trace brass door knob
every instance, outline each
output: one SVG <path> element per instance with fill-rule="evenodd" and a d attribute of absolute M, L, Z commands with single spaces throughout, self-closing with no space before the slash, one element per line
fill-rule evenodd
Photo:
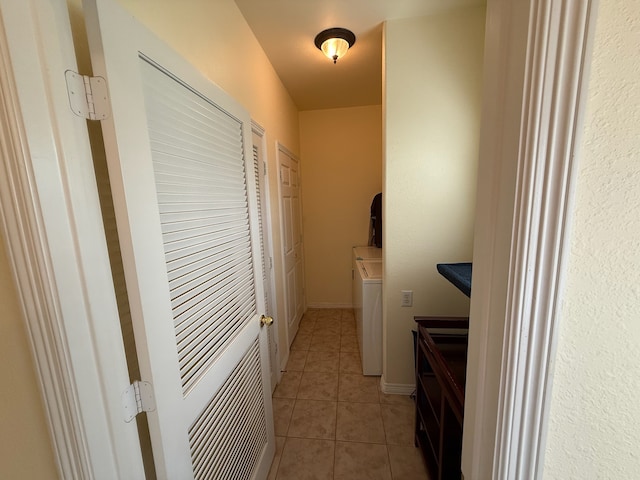
<path fill-rule="evenodd" d="M 269 316 L 262 315 L 260 320 L 261 326 L 268 326 L 272 325 L 273 321 L 273 318 Z"/>

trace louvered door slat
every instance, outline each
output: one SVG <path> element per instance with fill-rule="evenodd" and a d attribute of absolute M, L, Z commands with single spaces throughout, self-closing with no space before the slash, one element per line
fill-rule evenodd
<path fill-rule="evenodd" d="M 204 99 L 199 99 L 186 89 L 182 91 L 162 89 L 151 87 L 148 92 L 159 101 L 154 105 L 149 105 L 148 111 L 153 114 L 162 113 L 162 108 L 166 108 L 172 111 L 172 116 L 154 115 L 150 116 L 149 123 L 150 128 L 158 127 L 169 137 L 172 132 L 186 130 L 187 136 L 181 138 L 190 138 L 192 133 L 197 136 L 197 144 L 208 141 L 214 142 L 219 146 L 227 151 L 235 151 L 234 137 L 240 135 L 239 122 Z"/>
<path fill-rule="evenodd" d="M 158 132 L 152 141 L 152 148 L 156 148 L 160 151 L 165 151 L 169 153 L 173 151 L 179 152 L 179 156 L 185 156 L 189 158 L 199 159 L 206 155 L 207 149 L 215 145 L 218 158 L 222 165 L 232 168 L 236 164 L 232 159 L 237 158 L 235 146 L 240 130 L 220 131 L 213 126 L 209 132 L 199 132 L 190 125 L 186 125 L 181 122 L 176 122 L 173 117 L 171 120 L 150 122 L 150 128 Z M 181 131 L 176 135 L 175 128 L 188 127 L 189 131 Z M 172 132 L 167 132 L 168 127 L 174 129 Z"/>
<path fill-rule="evenodd" d="M 252 295 L 246 294 L 245 297 L 236 297 L 237 303 L 226 305 L 218 311 L 214 311 L 212 316 L 223 321 L 219 322 L 200 322 L 191 335 L 186 336 L 186 341 L 177 343 L 179 350 L 180 364 L 186 390 L 196 381 L 198 377 L 206 368 L 210 361 L 214 359 L 220 349 L 230 341 L 237 332 L 240 326 L 250 318 L 254 308 Z M 248 281 L 243 287 L 249 286 Z M 234 320 L 233 323 L 227 320 Z"/>
<path fill-rule="evenodd" d="M 225 325 L 221 324 L 198 324 L 192 323 L 190 329 L 185 329 L 178 340 L 178 345 L 188 344 L 192 344 L 192 348 L 188 350 L 183 348 L 181 349 L 182 355 L 179 359 L 183 364 L 194 363 L 198 363 L 198 359 L 205 355 L 199 352 L 200 347 L 196 348 L 196 345 L 206 346 L 210 350 L 217 344 L 224 341 L 224 333 Z M 231 315 L 244 315 L 251 307 L 245 303 L 244 306 L 228 307 L 224 310 L 219 311 L 220 316 Z"/>
<path fill-rule="evenodd" d="M 212 182 L 231 182 L 236 181 L 237 170 L 220 166 L 214 170 L 206 168 L 206 163 L 190 159 L 186 159 L 177 155 L 170 154 L 165 151 L 161 154 L 158 154 L 158 158 L 156 172 L 156 178 L 162 181 L 164 175 L 170 178 L 197 179 L 195 180 L 206 179 Z M 179 167 L 174 164 L 179 163 Z"/>
<path fill-rule="evenodd" d="M 238 188 L 242 188 L 242 184 L 236 179 L 231 178 L 227 179 L 220 176 L 208 178 L 202 176 L 198 178 L 194 177 L 173 175 L 170 179 L 167 175 L 158 175 L 156 178 L 156 183 L 159 191 L 167 194 L 176 193 L 180 194 L 184 193 L 185 186 L 189 186 L 191 194 L 213 195 L 220 196 L 220 188 L 242 198 L 237 191 Z M 214 191 L 210 190 L 215 187 Z"/>
<path fill-rule="evenodd" d="M 211 219 L 203 218 L 182 222 L 173 222 L 163 225 L 163 235 L 164 241 L 172 247 L 174 243 L 182 240 L 191 241 L 198 241 L 199 239 L 211 237 L 214 238 L 212 233 L 215 232 L 222 236 L 226 235 L 231 236 L 235 234 L 246 225 L 246 218 L 236 217 L 232 220 L 218 216 Z M 171 248 L 167 250 L 174 250 Z"/>
<path fill-rule="evenodd" d="M 258 457 L 263 450 L 266 442 L 266 426 L 264 422 L 264 406 L 260 395 L 263 387 L 259 368 L 259 358 L 258 345 L 256 341 L 189 430 L 189 434 L 195 478 L 199 480 L 209 479 L 232 480 L 241 480 L 250 478 Z"/>
<path fill-rule="evenodd" d="M 227 260 L 224 266 L 224 271 L 212 272 L 182 284 L 177 285 L 176 288 L 171 288 L 171 292 L 173 297 L 172 304 L 176 317 L 189 308 L 200 301 L 200 297 L 204 294 L 213 294 L 213 290 L 220 291 L 228 284 L 233 284 L 236 280 L 241 280 L 246 277 L 251 281 L 251 265 L 246 259 L 238 258 L 232 261 Z"/>
<path fill-rule="evenodd" d="M 171 249 L 170 252 L 181 249 L 177 242 L 192 240 L 198 244 L 202 244 L 204 248 L 212 248 L 217 245 L 210 243 L 217 238 L 231 237 L 243 231 L 243 224 L 246 220 L 236 217 L 219 215 L 210 217 L 204 216 L 196 216 L 192 219 L 186 219 L 182 221 L 166 222 L 163 226 L 163 239 Z"/>
<path fill-rule="evenodd" d="M 202 296 L 203 301 L 198 303 L 190 302 L 187 304 L 180 305 L 183 315 L 176 317 L 176 335 L 182 335 L 185 329 L 201 320 L 202 312 L 207 311 L 212 313 L 222 313 L 235 306 L 241 306 L 236 301 L 245 297 L 240 294 L 235 292 L 237 287 L 231 282 L 227 282 L 214 292 L 212 291 L 210 296 Z M 247 274 L 244 282 L 237 282 L 239 287 L 244 287 L 251 281 Z M 230 296 L 233 295 L 231 302 L 223 302 L 222 300 Z M 252 300 L 251 296 L 247 297 Z"/>
<path fill-rule="evenodd" d="M 222 229 L 217 232 L 213 232 L 197 237 L 190 237 L 177 239 L 171 242 L 166 242 L 166 253 L 169 261 L 175 258 L 184 256 L 186 251 L 202 251 L 202 249 L 210 249 L 213 251 L 224 251 L 230 249 L 235 242 L 242 242 L 243 246 L 248 246 L 249 242 L 245 240 L 245 235 L 240 232 Z"/>
<path fill-rule="evenodd" d="M 165 223 L 162 225 L 163 235 L 167 244 L 176 240 L 200 237 L 205 237 L 214 232 L 227 232 L 231 233 L 239 228 L 243 228 L 246 224 L 247 218 L 247 214 L 225 215 L 218 211 L 218 215 L 193 215 L 190 219 L 185 216 L 181 218 L 173 221 L 169 221 L 165 217 Z"/>
<path fill-rule="evenodd" d="M 170 159 L 177 160 L 184 163 L 187 168 L 197 170 L 197 168 L 207 164 L 207 150 L 205 146 L 201 147 L 184 142 L 182 138 L 177 138 L 168 136 L 158 133 L 156 138 L 151 143 L 152 148 L 157 152 L 161 153 L 160 159 L 162 160 L 161 165 Z M 218 159 L 218 164 L 215 169 L 223 173 L 225 170 L 232 172 L 238 170 L 238 165 L 233 162 L 233 156 L 229 153 L 221 150 L 217 153 Z"/>
<path fill-rule="evenodd" d="M 227 283 L 232 283 L 235 276 L 239 281 L 246 277 L 251 280 L 249 273 L 252 266 L 244 260 L 239 260 L 230 264 L 224 265 L 224 270 L 218 269 L 218 271 L 209 272 L 199 275 L 190 275 L 170 283 L 171 291 L 175 296 L 173 303 L 177 318 L 185 309 L 191 308 L 193 304 L 198 303 L 200 295 L 212 293 L 212 289 L 219 290 L 223 289 Z M 176 284 L 174 288 L 172 284 Z"/>
<path fill-rule="evenodd" d="M 182 110 L 183 106 L 166 104 L 162 106 L 170 109 L 175 106 L 179 110 L 174 110 L 171 118 L 157 118 L 149 122 L 149 127 L 162 131 L 154 141 L 163 142 L 176 146 L 186 145 L 190 151 L 202 151 L 207 144 L 214 143 L 219 150 L 220 154 L 226 157 L 234 156 L 236 139 L 240 136 L 240 129 L 238 124 L 225 126 L 210 120 L 216 120 L 226 122 L 233 119 L 222 117 L 218 119 L 210 117 L 205 120 L 209 123 L 202 128 L 187 115 Z M 175 134 L 180 131 L 180 135 Z"/>
<path fill-rule="evenodd" d="M 225 157 L 221 157 L 213 172 L 208 162 L 208 158 L 206 150 L 202 149 L 195 151 L 193 146 L 179 146 L 156 140 L 152 145 L 158 153 L 157 158 L 156 168 L 158 172 L 179 173 L 204 173 L 209 174 L 214 172 L 223 175 L 227 173 L 237 172 L 239 169 L 238 165 L 230 161 Z M 176 161 L 180 162 L 179 164 L 180 168 L 176 168 Z"/>
<path fill-rule="evenodd" d="M 197 275 L 199 273 L 204 274 L 205 270 L 214 270 L 219 268 L 224 265 L 225 258 L 230 255 L 235 255 L 240 253 L 243 249 L 242 245 L 237 245 L 220 253 L 212 252 L 206 249 L 203 254 L 194 254 L 182 259 L 183 263 L 178 260 L 167 264 L 168 276 L 171 288 L 173 288 L 170 283 L 182 278 L 187 279 L 191 276 Z"/>
<path fill-rule="evenodd" d="M 168 216 L 164 216 L 164 222 L 162 226 L 163 235 L 178 234 L 183 231 L 183 236 L 189 235 L 192 236 L 202 228 L 216 228 L 219 230 L 223 229 L 227 230 L 243 226 L 244 220 L 242 216 L 235 215 L 223 215 L 219 213 L 216 215 L 209 215 L 200 211 L 196 214 L 188 215 L 186 213 L 179 216 L 175 216 L 176 220 L 170 220 Z"/>
<path fill-rule="evenodd" d="M 228 244 L 232 244 L 237 241 L 239 236 L 242 238 L 243 231 L 243 227 L 237 224 L 246 222 L 246 218 L 235 224 L 230 224 L 228 217 L 219 216 L 218 221 L 213 224 L 208 231 L 198 231 L 196 235 L 190 235 L 188 231 L 183 230 L 166 232 L 163 236 L 166 240 L 166 252 L 169 261 L 185 256 L 189 252 L 201 251 L 204 249 L 211 249 L 219 251 L 231 248 Z M 244 246 L 250 243 L 247 241 L 243 241 Z M 167 228 L 171 228 L 170 224 Z"/>
<path fill-rule="evenodd" d="M 238 305 L 234 307 L 227 305 L 223 306 L 213 301 L 199 305 L 197 311 L 190 312 L 188 320 L 177 325 L 177 335 L 176 337 L 179 348 L 185 344 L 190 342 L 193 337 L 195 337 L 204 329 L 211 330 L 213 337 L 223 337 L 224 328 L 230 328 L 225 324 L 220 322 L 216 323 L 205 323 L 198 321 L 203 317 L 210 315 L 223 316 L 232 313 L 237 313 L 238 309 L 242 309 L 242 305 Z M 189 351 L 181 347 L 181 355 L 184 356 Z M 248 307 L 245 301 L 244 308 Z"/>
<path fill-rule="evenodd" d="M 201 357 L 200 353 L 192 351 L 202 340 L 204 334 L 206 339 L 215 354 L 216 346 L 225 341 L 227 337 L 235 333 L 236 329 L 227 323 L 223 322 L 198 322 L 192 321 L 181 331 L 177 340 L 179 349 L 179 358 L 189 361 L 193 364 L 198 364 Z M 238 299 L 239 303 L 235 305 L 226 305 L 224 306 L 208 304 L 194 313 L 194 318 L 200 320 L 207 314 L 214 314 L 220 318 L 235 316 L 247 316 L 247 312 L 251 312 L 251 304 L 246 301 L 246 296 Z M 192 367 L 189 365 L 185 364 L 185 370 Z M 192 348 L 184 348 L 189 344 Z"/>
<path fill-rule="evenodd" d="M 238 197 L 242 198 L 241 193 L 236 190 L 242 188 L 242 184 L 235 177 L 232 172 L 209 172 L 208 175 L 202 174 L 196 174 L 189 176 L 186 171 L 181 174 L 167 174 L 163 173 L 156 176 L 156 181 L 159 192 L 170 194 L 175 193 L 177 188 L 188 185 L 192 188 L 191 193 L 218 194 L 220 189 L 224 189 L 237 197 L 228 199 L 225 197 L 218 198 L 221 206 L 230 201 L 237 201 Z M 182 189 L 177 191 L 182 194 Z M 181 160 L 176 159 L 177 163 Z"/>
<path fill-rule="evenodd" d="M 243 142 L 241 124 L 234 118 L 188 88 L 176 88 L 176 80 L 144 62 L 147 111 L 158 202 L 176 336 L 176 343 L 183 388 L 186 394 L 255 311 L 255 303 L 252 253 L 249 237 L 248 204 L 243 156 Z"/>
<path fill-rule="evenodd" d="M 189 263 L 184 266 L 179 266 L 172 270 L 168 270 L 168 275 L 170 284 L 170 288 L 177 288 L 183 283 L 189 281 L 190 277 L 195 277 L 197 272 L 204 269 L 223 271 L 225 264 L 227 255 L 235 255 L 242 251 L 241 247 L 236 246 L 234 250 L 218 254 L 210 255 L 208 251 L 206 255 L 200 256 L 192 256 L 199 259 L 195 262 L 191 262 L 189 257 Z M 199 274 L 204 275 L 204 270 Z M 201 269 L 197 268 L 201 266 Z"/>
<path fill-rule="evenodd" d="M 254 176 L 257 193 L 257 207 L 259 223 L 260 247 L 262 253 L 261 258 L 261 268 L 263 281 L 266 285 L 267 279 L 267 271 L 265 261 L 266 256 L 264 238 L 261 195 L 260 186 L 260 167 L 257 148 L 254 144 L 252 151 L 253 151 L 253 156 Z M 265 305 L 268 305 L 267 291 L 265 288 L 264 293 L 264 297 Z M 267 309 L 268 313 L 271 313 L 269 309 Z M 268 333 L 271 334 L 271 328 Z"/>
<path fill-rule="evenodd" d="M 151 123 L 150 128 L 158 132 L 151 142 L 152 148 L 165 152 L 169 155 L 187 158 L 190 164 L 206 161 L 210 146 L 215 145 L 219 163 L 218 168 L 236 169 L 239 165 L 232 159 L 237 158 L 235 154 L 236 150 L 234 146 L 237 142 L 240 132 L 235 130 L 231 130 L 220 132 L 214 127 L 201 138 L 197 138 L 195 130 L 191 128 L 184 132 L 174 130 L 173 127 L 180 127 L 181 125 L 170 120 Z M 173 130 L 165 130 L 169 128 Z"/>
<path fill-rule="evenodd" d="M 149 123 L 158 122 L 176 119 L 183 117 L 189 117 L 190 121 L 185 122 L 190 128 L 199 129 L 204 132 L 209 132 L 214 131 L 216 137 L 221 135 L 224 132 L 233 132 L 235 127 L 238 122 L 229 122 L 227 118 L 234 118 L 214 105 L 213 105 L 206 99 L 202 97 L 198 98 L 198 94 L 192 90 L 186 89 L 178 91 L 169 91 L 159 86 L 149 85 L 149 92 L 157 98 L 165 105 L 173 110 L 174 116 L 168 119 L 166 117 L 158 116 L 151 118 Z M 154 111 L 153 106 L 151 106 L 150 111 Z M 211 122 L 213 118 L 215 122 Z"/>
<path fill-rule="evenodd" d="M 166 127 L 170 124 L 172 128 L 188 130 L 184 136 L 178 137 L 167 134 L 157 138 L 159 142 L 165 139 L 174 139 L 168 143 L 180 145 L 183 142 L 190 144 L 193 139 L 197 138 L 199 142 L 215 142 L 222 152 L 227 155 L 232 155 L 235 150 L 234 145 L 234 141 L 239 131 L 235 129 L 235 126 L 231 128 L 219 128 L 222 126 L 202 122 L 198 123 L 201 117 L 197 115 L 185 114 L 179 109 L 171 119 L 157 119 L 150 122 L 150 126 L 166 132 Z M 167 104 L 170 108 L 173 105 Z"/>
<path fill-rule="evenodd" d="M 161 220 L 164 226 L 169 226 L 173 223 L 184 221 L 188 221 L 196 219 L 221 218 L 232 218 L 240 213 L 244 213 L 242 209 L 217 209 L 207 208 L 208 204 L 189 204 L 191 205 L 186 205 L 184 209 L 173 212 L 166 212 L 161 214 Z"/>
<path fill-rule="evenodd" d="M 225 169 L 219 168 L 214 170 L 200 171 L 194 168 L 189 170 L 173 171 L 166 168 L 161 170 L 156 170 L 156 182 L 158 185 L 185 184 L 195 187 L 212 185 L 217 187 L 220 186 L 242 188 L 242 184 L 238 176 L 240 172 L 229 169 Z M 173 162 L 182 162 L 181 157 L 173 157 Z M 164 155 L 168 162 L 171 156 Z M 238 194 L 242 193 L 240 189 Z"/>
<path fill-rule="evenodd" d="M 167 192 L 159 191 L 158 194 L 158 200 L 161 207 L 163 204 L 172 203 L 177 204 L 182 203 L 203 202 L 209 202 L 213 203 L 218 202 L 225 198 L 229 199 L 226 204 L 236 207 L 246 203 L 246 199 L 241 198 L 229 198 L 228 194 L 233 195 L 233 189 L 225 188 L 223 192 L 217 192 L 213 191 L 209 193 L 198 195 L 191 191 L 186 191 L 182 193 Z"/>
<path fill-rule="evenodd" d="M 222 446 L 228 446 L 230 442 L 229 434 L 238 423 L 239 418 L 234 418 L 234 422 L 226 422 L 219 426 L 219 435 L 215 424 L 206 422 L 205 417 L 198 422 L 196 432 L 191 438 L 194 445 L 193 454 L 197 457 L 202 457 L 204 452 L 214 451 Z M 231 398 L 235 397 L 242 398 L 247 392 L 248 388 L 243 388 L 239 383 L 233 382 L 223 386 L 217 397 L 218 402 L 211 405 L 208 412 L 208 416 L 217 417 L 227 417 L 235 410 L 235 406 L 230 402 L 219 401 L 226 397 Z M 253 377 L 249 364 L 242 364 L 235 375 Z"/>
<path fill-rule="evenodd" d="M 177 248 L 171 251 L 166 253 L 168 271 L 170 271 L 193 262 L 210 255 L 214 256 L 218 254 L 226 255 L 226 252 L 234 252 L 233 248 L 246 248 L 245 245 L 222 246 L 216 250 L 209 251 L 210 244 L 206 242 L 193 245 L 186 245 L 181 248 Z"/>

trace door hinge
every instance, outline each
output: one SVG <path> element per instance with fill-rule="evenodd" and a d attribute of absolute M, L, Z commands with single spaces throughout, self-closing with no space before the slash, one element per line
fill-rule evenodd
<path fill-rule="evenodd" d="M 142 381 L 134 381 L 133 384 L 129 385 L 122 395 L 123 412 L 125 422 L 129 423 L 132 420 L 140 413 L 153 411 L 156 407 L 155 400 L 151 383 Z"/>
<path fill-rule="evenodd" d="M 273 257 L 269 256 L 271 257 L 269 257 L 270 269 L 273 269 L 274 264 L 273 263 Z"/>
<path fill-rule="evenodd" d="M 266 161 L 263 161 L 263 176 L 267 176 L 267 165 Z"/>
<path fill-rule="evenodd" d="M 109 114 L 109 102 L 106 83 L 105 79 L 101 77 L 91 77 L 77 73 L 71 70 L 66 70 L 65 75 L 70 105 L 71 110 L 78 116 L 91 120 L 103 120 L 107 118 Z"/>

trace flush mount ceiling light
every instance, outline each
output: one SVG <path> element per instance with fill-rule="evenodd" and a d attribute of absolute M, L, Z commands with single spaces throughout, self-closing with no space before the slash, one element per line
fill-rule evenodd
<path fill-rule="evenodd" d="M 351 31 L 343 28 L 330 28 L 319 33 L 315 38 L 314 42 L 317 48 L 321 50 L 329 58 L 333 60 L 334 64 L 337 62 L 337 59 L 343 57 L 351 46 L 355 43 L 356 37 Z"/>

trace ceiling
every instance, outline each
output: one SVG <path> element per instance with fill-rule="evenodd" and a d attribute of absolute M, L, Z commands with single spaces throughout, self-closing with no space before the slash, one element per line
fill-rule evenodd
<path fill-rule="evenodd" d="M 486 0 L 234 0 L 257 38 L 284 85 L 300 110 L 311 110 L 381 104 L 382 80 L 382 23 L 386 20 L 423 16 L 450 9 L 464 6 L 484 4 Z M 320 31 L 334 27 L 344 27 L 356 34 L 356 42 L 346 55 L 335 64 L 314 46 L 314 38 Z"/>

